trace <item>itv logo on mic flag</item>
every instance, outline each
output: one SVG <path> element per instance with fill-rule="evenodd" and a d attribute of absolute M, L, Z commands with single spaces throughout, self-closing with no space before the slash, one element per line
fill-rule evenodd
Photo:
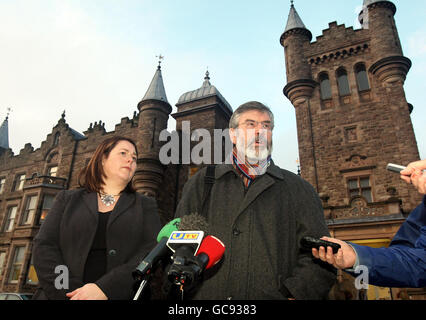
<path fill-rule="evenodd" d="M 177 231 L 173 232 L 170 238 L 174 240 L 197 240 L 200 236 L 200 232 L 175 232 Z"/>
<path fill-rule="evenodd" d="M 194 248 L 196 253 L 202 241 L 204 236 L 204 232 L 202 231 L 174 231 L 170 236 L 167 242 L 167 246 L 174 252 L 179 247 L 183 245 L 188 245 Z"/>

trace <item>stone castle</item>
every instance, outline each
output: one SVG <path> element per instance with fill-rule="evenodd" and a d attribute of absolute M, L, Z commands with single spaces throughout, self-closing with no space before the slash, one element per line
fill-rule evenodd
<path fill-rule="evenodd" d="M 285 52 L 285 67 L 287 78 L 284 94 L 294 106 L 296 113 L 301 171 L 301 176 L 312 184 L 322 199 L 326 219 L 332 236 L 374 246 L 386 246 L 408 214 L 422 199 L 414 189 L 400 181 L 399 176 L 385 170 L 387 163 L 407 164 L 420 158 L 410 116 L 413 107 L 406 100 L 403 84 L 412 63 L 403 54 L 394 17 L 397 7 L 390 1 L 364 0 L 364 7 L 359 16 L 363 29 L 355 30 L 333 22 L 315 42 L 292 3 L 285 30 L 280 40 Z M 85 167 L 98 144 L 103 140 L 114 135 L 127 136 L 136 141 L 139 154 L 134 186 L 140 192 L 157 199 L 160 217 L 164 223 L 172 218 L 185 183 L 201 166 L 193 164 L 162 164 L 159 159 L 160 148 L 165 144 L 158 138 L 162 130 L 175 130 L 182 136 L 182 122 L 190 121 L 192 130 L 203 128 L 210 131 L 227 128 L 233 109 L 212 83 L 207 72 L 200 88 L 181 95 L 176 105 L 178 111 L 172 114 L 172 106 L 168 102 L 159 65 L 147 90 L 132 118 L 122 118 L 113 131 L 107 133 L 101 121 L 91 124 L 85 132 L 79 134 L 66 123 L 65 112 L 37 150 L 28 144 L 15 156 L 8 145 L 8 117 L 0 128 L 0 291 L 33 292 L 38 281 L 31 259 L 32 243 L 59 190 L 78 188 L 77 174 Z M 415 292 L 377 289 L 369 298 L 394 298 L 402 293 L 418 298 L 423 293 Z M 341 279 L 335 298 L 344 291 L 347 298 L 359 298 L 353 288 L 343 288 L 345 281 Z M 176 120 L 176 129 L 166 128 L 170 115 Z"/>

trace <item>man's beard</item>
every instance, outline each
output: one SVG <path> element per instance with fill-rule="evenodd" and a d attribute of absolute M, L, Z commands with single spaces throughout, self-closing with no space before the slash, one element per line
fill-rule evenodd
<path fill-rule="evenodd" d="M 248 142 L 246 147 L 244 136 L 239 136 L 241 137 L 237 137 L 237 141 L 236 148 L 240 159 L 244 159 L 251 164 L 258 164 L 262 161 L 266 160 L 272 153 L 272 139 L 268 144 L 267 138 L 262 136 L 250 138 Z M 263 145 L 256 147 L 255 144 L 257 142 L 262 142 Z"/>
<path fill-rule="evenodd" d="M 270 146 L 266 146 L 262 147 L 257 150 L 254 146 L 248 146 L 245 150 L 245 155 L 248 162 L 252 164 L 258 163 L 263 160 L 265 160 L 271 155 L 272 151 L 272 144 L 271 142 Z"/>

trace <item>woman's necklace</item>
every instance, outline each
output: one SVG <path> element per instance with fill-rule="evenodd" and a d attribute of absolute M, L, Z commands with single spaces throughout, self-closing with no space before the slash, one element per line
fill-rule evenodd
<path fill-rule="evenodd" d="M 106 193 L 99 192 L 99 195 L 101 200 L 104 205 L 108 207 L 112 205 L 116 201 L 115 198 L 115 197 L 120 195 L 121 194 L 116 195 L 104 194 Z"/>

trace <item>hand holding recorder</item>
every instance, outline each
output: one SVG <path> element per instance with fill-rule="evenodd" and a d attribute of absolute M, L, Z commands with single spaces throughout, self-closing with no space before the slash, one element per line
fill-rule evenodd
<path fill-rule="evenodd" d="M 426 194 L 426 160 L 420 160 L 422 161 L 411 162 L 406 168 L 400 172 L 402 178 L 405 182 L 413 184 L 416 189 L 422 194 Z"/>
<path fill-rule="evenodd" d="M 326 237 L 322 237 L 321 240 L 322 240 L 341 245 L 336 254 L 333 252 L 333 248 L 330 246 L 325 247 L 320 245 L 319 249 L 315 248 L 312 248 L 312 255 L 316 258 L 333 265 L 335 268 L 342 269 L 351 268 L 355 264 L 356 258 L 356 254 L 354 250 L 350 245 L 345 242 L 338 239 Z"/>

